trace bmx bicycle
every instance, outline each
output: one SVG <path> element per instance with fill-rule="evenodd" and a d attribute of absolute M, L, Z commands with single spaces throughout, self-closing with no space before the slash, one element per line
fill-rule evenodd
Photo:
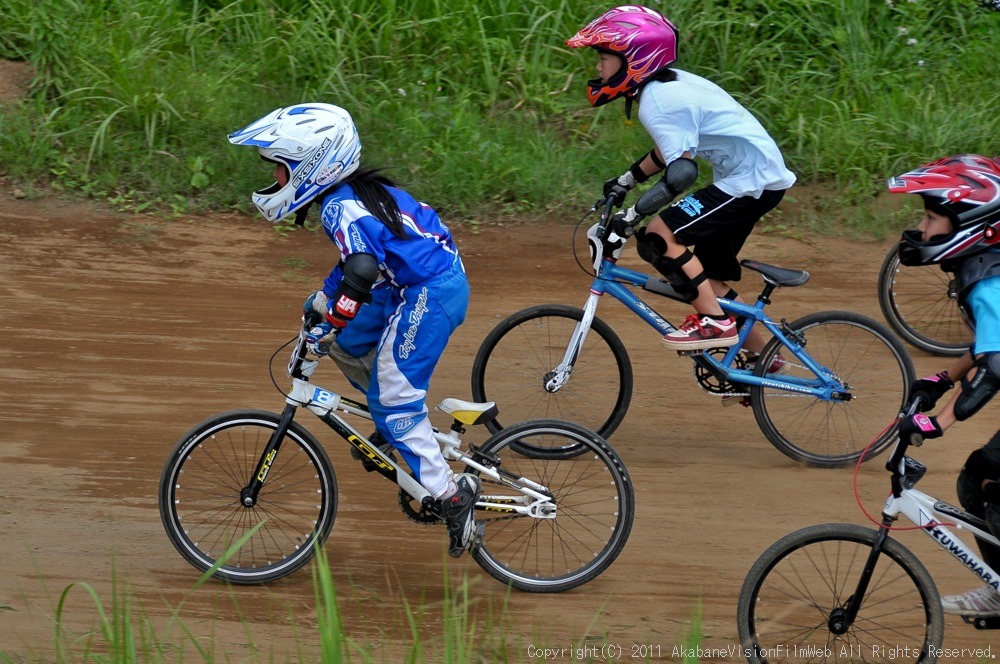
<path fill-rule="evenodd" d="M 761 275 L 765 285 L 752 306 L 720 297 L 722 310 L 744 319 L 736 346 L 690 352 L 697 384 L 714 396 L 740 399 L 752 408 L 758 426 L 773 445 L 788 457 L 814 466 L 833 467 L 853 464 L 874 434 L 871 423 L 889 421 L 905 405 L 909 387 L 916 375 L 906 347 L 882 324 L 853 312 L 829 311 L 810 314 L 791 323 L 775 321 L 764 311 L 777 287 L 799 287 L 808 281 L 809 273 L 743 259 L 742 266 Z M 550 416 L 574 419 L 607 439 L 617 429 L 630 406 L 634 377 L 628 353 L 618 334 L 595 313 L 603 295 L 610 294 L 661 336 L 676 329 L 629 287 L 686 303 L 667 281 L 618 265 L 614 252 L 622 245 L 611 244 L 613 200 L 604 200 L 590 211 L 602 210 L 597 235 L 599 243 L 589 295 L 583 309 L 561 304 L 537 305 L 512 314 L 497 325 L 482 342 L 472 366 L 472 398 L 502 404 L 511 421 Z M 644 193 L 634 208 L 645 216 L 668 204 L 670 196 L 661 182 Z M 743 347 L 750 330 L 758 323 L 774 336 L 757 358 L 751 358 Z M 570 455 L 583 448 L 537 449 L 523 451 L 542 456 Z M 869 448 L 866 458 L 879 454 L 894 441 L 890 431 Z M 501 431 L 505 425 L 498 418 L 486 424 L 491 431 Z"/>
<path fill-rule="evenodd" d="M 931 354 L 943 356 L 960 356 L 966 352 L 973 339 L 972 332 L 965 323 L 958 303 L 955 278 L 952 274 L 941 269 L 940 265 L 916 266 L 902 266 L 899 261 L 897 249 L 895 245 L 887 254 L 880 269 L 878 280 L 878 294 L 881 311 L 892 329 L 907 342 L 919 349 Z"/>
<path fill-rule="evenodd" d="M 337 482 L 333 466 L 321 443 L 294 416 L 301 407 L 315 415 L 362 455 L 379 474 L 398 486 L 400 507 L 405 515 L 420 524 L 443 524 L 436 500 L 389 455 L 345 421 L 341 413 L 372 420 L 368 407 L 309 382 L 319 362 L 307 357 L 306 333 L 314 321 L 308 320 L 295 337 L 274 353 L 294 342 L 286 373 L 292 381 L 281 414 L 260 410 L 232 410 L 208 418 L 185 433 L 166 460 L 159 486 L 159 512 L 168 538 L 183 558 L 203 573 L 215 567 L 212 577 L 236 584 L 258 584 L 286 577 L 307 563 L 332 532 L 338 504 Z M 482 492 L 475 506 L 476 530 L 471 555 L 481 568 L 498 581 L 527 592 L 551 593 L 572 589 L 597 577 L 615 561 L 629 537 L 635 513 L 633 485 L 622 460 L 604 439 L 576 423 L 551 419 L 522 422 L 463 450 L 464 427 L 478 425 L 497 416 L 497 405 L 447 398 L 437 407 L 455 419 L 448 432 L 434 431 L 446 459 L 464 465 L 464 471 L 480 476 Z M 517 453 L 517 444 L 578 446 L 587 452 L 571 459 L 534 459 Z M 236 551 L 230 551 L 241 538 L 248 538 Z"/>
<path fill-rule="evenodd" d="M 810 526 L 785 536 L 764 551 L 748 572 L 738 599 L 737 626 L 744 653 L 750 663 L 802 661 L 805 652 L 816 661 L 889 662 L 935 662 L 941 654 L 944 625 L 940 596 L 930 573 L 915 555 L 890 534 L 901 514 L 983 582 L 997 589 L 1000 577 L 950 529 L 965 530 L 996 545 L 1000 540 L 991 534 L 984 520 L 914 488 L 927 470 L 922 464 L 906 455 L 909 447 L 923 442 L 915 434 L 912 441 L 899 439 L 885 467 L 890 473 L 891 492 L 883 506 L 881 524 L 877 530 L 852 524 L 836 523 Z M 1000 618 L 961 616 L 980 630 L 1000 628 Z M 904 415 L 912 415 L 918 408 L 917 398 Z M 962 661 L 975 661 L 976 656 L 971 650 Z"/>

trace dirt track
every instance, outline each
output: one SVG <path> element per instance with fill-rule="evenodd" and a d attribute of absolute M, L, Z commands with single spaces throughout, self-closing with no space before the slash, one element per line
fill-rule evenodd
<path fill-rule="evenodd" d="M 76 580 L 90 583 L 110 607 L 112 577 L 125 585 L 162 640 L 180 640 L 179 629 L 167 627 L 172 605 L 188 628 L 230 661 L 247 661 L 257 648 L 283 662 L 297 640 L 308 654 L 316 647 L 311 579 L 307 570 L 265 588 L 228 588 L 214 582 L 190 592 L 198 574 L 173 551 L 159 523 L 155 494 L 164 457 L 187 428 L 215 412 L 242 406 L 281 410 L 282 398 L 268 382 L 268 356 L 293 333 L 303 297 L 318 284 L 335 257 L 325 237 L 304 232 L 281 238 L 264 222 L 242 217 L 161 221 L 117 216 L 82 206 L 5 200 L 0 215 L 0 526 L 5 541 L 0 610 L 0 654 L 50 654 L 60 593 Z M 765 546 L 797 527 L 827 521 L 865 522 L 852 494 L 851 471 L 802 468 L 772 449 L 745 408 L 724 409 L 692 381 L 691 364 L 662 349 L 656 336 L 610 300 L 599 312 L 621 334 L 631 354 L 637 378 L 632 410 L 613 439 L 636 484 L 637 514 L 631 539 L 616 564 L 595 582 L 559 596 L 509 595 L 505 622 L 512 661 L 529 659 L 528 646 L 622 645 L 651 644 L 668 660 L 700 610 L 703 647 L 736 644 L 735 605 L 744 574 Z M 444 531 L 411 523 L 400 512 L 389 484 L 360 470 L 340 441 L 305 421 L 328 445 L 340 481 L 340 511 L 327 549 L 350 638 L 380 661 L 398 661 L 407 642 L 402 599 L 414 606 L 442 599 Z M 446 396 L 469 398 L 469 371 L 476 348 L 497 320 L 523 307 L 544 302 L 584 303 L 588 282 L 571 258 L 569 224 L 456 232 L 474 290 L 469 318 L 453 339 L 431 388 L 431 405 Z M 808 243 L 758 232 L 743 256 L 812 272 L 806 287 L 778 291 L 771 313 L 790 320 L 820 309 L 850 309 L 881 319 L 873 285 L 888 243 L 817 239 Z M 967 454 L 995 430 L 996 405 L 917 453 L 931 469 L 921 488 L 954 502 L 954 478 Z M 916 533 L 899 536 L 931 569 L 943 594 L 967 589 L 975 580 Z M 453 580 L 469 577 L 478 608 L 500 610 L 505 590 L 466 558 L 448 565 Z M 97 613 L 82 588 L 71 591 L 63 624 L 76 634 L 90 627 Z M 879 461 L 861 473 L 862 494 L 877 513 L 887 484 Z M 945 645 L 983 645 L 996 638 L 948 618 Z M 434 607 L 421 620 L 425 653 L 433 662 L 443 625 Z M 940 370 L 948 362 L 912 351 L 919 374 Z M 316 375 L 321 384 L 349 390 L 331 365 Z M 676 318 L 687 312 L 667 304 L 663 312 Z M 748 294 L 758 287 L 751 274 L 743 284 Z"/>

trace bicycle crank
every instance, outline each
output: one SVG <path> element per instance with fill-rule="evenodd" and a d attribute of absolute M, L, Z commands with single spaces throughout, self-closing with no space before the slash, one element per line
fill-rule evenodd
<path fill-rule="evenodd" d="M 436 505 L 436 501 L 430 500 L 424 503 L 418 504 L 415 498 L 409 495 L 404 489 L 400 489 L 398 495 L 398 502 L 403 513 L 411 520 L 422 525 L 433 525 L 442 523 L 442 519 L 439 513 Z"/>

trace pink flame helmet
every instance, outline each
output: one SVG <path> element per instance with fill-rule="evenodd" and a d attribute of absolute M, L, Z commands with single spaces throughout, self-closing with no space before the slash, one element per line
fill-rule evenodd
<path fill-rule="evenodd" d="M 637 5 L 625 5 L 609 10 L 587 25 L 565 43 L 572 48 L 590 47 L 620 56 L 624 62 L 620 70 L 607 82 L 596 79 L 588 81 L 588 97 L 591 104 L 596 107 L 607 103 L 624 95 L 630 97 L 634 95 L 638 88 L 656 72 L 668 66 L 676 60 L 678 35 L 677 28 L 659 12 Z"/>

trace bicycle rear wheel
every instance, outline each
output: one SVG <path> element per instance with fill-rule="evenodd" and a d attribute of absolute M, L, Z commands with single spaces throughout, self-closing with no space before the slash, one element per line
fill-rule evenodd
<path fill-rule="evenodd" d="M 857 589 L 859 577 L 878 535 L 877 531 L 850 524 L 825 524 L 805 528 L 780 539 L 763 553 L 749 571 L 739 595 L 737 614 L 738 635 L 749 662 L 758 663 L 818 661 L 825 662 L 935 662 L 942 643 L 944 624 L 939 594 L 929 572 L 910 551 L 894 539 L 886 538 L 856 618 L 849 622 L 844 620 L 845 609 Z"/>
<path fill-rule="evenodd" d="M 314 546 L 325 542 L 332 528 L 337 508 L 337 484 L 332 464 L 319 442 L 298 423 L 292 422 L 267 475 L 254 507 L 243 507 L 240 492 L 248 485 L 267 444 L 281 417 L 268 411 L 243 410 L 221 413 L 190 429 L 174 448 L 162 472 L 159 491 L 159 509 L 163 525 L 172 544 L 187 561 L 203 572 L 222 561 L 212 576 L 237 584 L 258 584 L 285 577 L 305 565 L 314 555 Z M 247 541 L 228 557 L 224 557 L 229 548 L 248 535 Z"/>
<path fill-rule="evenodd" d="M 909 388 L 915 377 L 912 360 L 901 342 L 884 326 L 866 317 L 850 312 L 829 311 L 808 315 L 788 326 L 806 342 L 805 350 L 827 373 L 840 381 L 850 398 L 845 400 L 821 400 L 812 396 L 764 386 L 751 386 L 751 404 L 760 429 L 775 447 L 787 456 L 814 466 L 833 467 L 853 464 L 871 442 L 866 459 L 876 456 L 895 440 L 895 429 L 882 430 L 894 421 L 905 404 Z M 755 375 L 764 376 L 780 354 L 785 375 L 773 375 L 775 381 L 791 376 L 808 380 L 815 379 L 815 374 L 798 361 L 776 337 L 768 343 L 756 363 Z"/>
<path fill-rule="evenodd" d="M 892 329 L 906 341 L 917 348 L 932 354 L 944 356 L 959 356 L 965 353 L 973 339 L 972 333 L 964 322 L 958 303 L 954 277 L 937 265 L 921 266 L 901 266 L 895 246 L 888 253 L 880 269 L 878 280 L 879 303 L 883 314 Z"/>
<path fill-rule="evenodd" d="M 485 526 L 481 546 L 474 554 L 475 561 L 489 574 L 504 583 L 527 592 L 554 593 L 577 587 L 594 579 L 611 565 L 625 546 L 633 524 L 635 509 L 633 485 L 623 462 L 607 441 L 578 424 L 556 420 L 536 420 L 513 425 L 492 436 L 478 449 L 483 455 L 495 457 L 499 469 L 506 481 L 501 483 L 484 476 L 481 501 L 493 504 L 494 508 L 477 510 L 477 519 Z M 503 512 L 502 506 L 521 500 L 525 496 L 510 484 L 532 487 L 552 497 L 552 502 L 538 506 L 539 513 L 555 505 L 554 517 L 537 517 Z M 578 446 L 582 453 L 570 458 L 534 458 L 525 456 L 516 450 L 518 444 L 541 448 Z"/>
<path fill-rule="evenodd" d="M 474 360 L 472 372 L 472 395 L 476 401 L 496 401 L 502 416 L 486 425 L 493 434 L 503 429 L 502 421 L 509 424 L 539 418 L 556 418 L 574 421 L 606 438 L 616 430 L 624 417 L 630 403 L 633 385 L 632 369 L 626 348 L 612 328 L 595 316 L 583 347 L 577 355 L 570 379 L 555 392 L 548 392 L 544 386 L 564 357 L 572 335 L 583 316 L 583 310 L 574 307 L 553 304 L 530 307 L 512 315 L 497 325 L 483 341 Z M 575 445 L 561 449 L 540 449 L 526 443 L 518 447 L 525 454 L 558 456 L 579 453 L 585 448 Z"/>

